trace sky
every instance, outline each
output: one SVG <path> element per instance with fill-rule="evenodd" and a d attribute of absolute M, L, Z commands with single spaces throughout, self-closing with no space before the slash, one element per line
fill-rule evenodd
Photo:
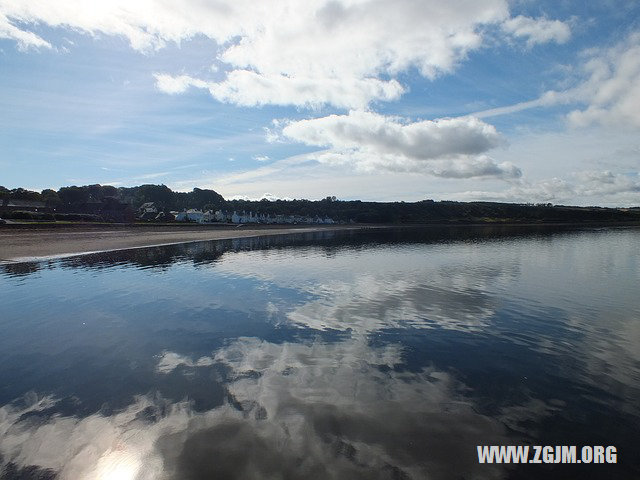
<path fill-rule="evenodd" d="M 0 0 L 0 186 L 39 189 L 99 183 L 120 186 L 161 183 L 179 191 L 210 187 L 228 198 L 336 198 L 374 201 L 471 200 L 613 206 L 640 206 L 640 2 L 629 0 L 576 1 L 572 0 L 318 0 L 311 2 L 295 0 L 101 0 Z"/>

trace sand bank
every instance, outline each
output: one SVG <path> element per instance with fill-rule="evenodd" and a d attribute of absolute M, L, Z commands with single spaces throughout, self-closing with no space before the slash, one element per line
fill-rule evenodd
<path fill-rule="evenodd" d="M 49 228 L 0 228 L 0 263 L 28 261 L 62 257 L 78 254 L 189 242 L 308 232 L 327 230 L 352 229 L 359 227 L 347 226 L 268 226 L 243 225 L 242 227 L 228 226 L 139 226 L 132 227 L 122 226 L 117 227 L 105 226 L 77 226 Z"/>

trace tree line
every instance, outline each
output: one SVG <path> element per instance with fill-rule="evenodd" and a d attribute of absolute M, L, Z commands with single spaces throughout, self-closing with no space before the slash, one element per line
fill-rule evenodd
<path fill-rule="evenodd" d="M 62 187 L 58 190 L 47 189 L 37 192 L 19 188 L 10 190 L 0 186 L 0 202 L 9 199 L 39 201 L 59 212 L 84 212 L 87 204 L 118 202 L 130 205 L 135 210 L 145 203 L 153 202 L 160 211 L 180 211 L 186 209 L 242 211 L 273 215 L 296 215 L 312 217 L 329 217 L 336 221 L 366 223 L 406 224 L 427 223 L 451 224 L 460 223 L 507 223 L 582 222 L 640 222 L 640 208 L 624 209 L 596 207 L 555 206 L 550 204 L 524 204 L 489 202 L 466 202 L 425 200 L 416 202 L 381 202 L 345 201 L 330 197 L 320 200 L 278 200 L 272 201 L 226 200 L 214 190 L 194 188 L 191 192 L 175 192 L 164 185 L 143 185 L 132 187 L 118 187 L 97 184 L 95 185 Z"/>
<path fill-rule="evenodd" d="M 0 201 L 7 199 L 37 201 L 42 202 L 48 207 L 63 211 L 72 211 L 86 205 L 116 200 L 131 205 L 135 210 L 145 203 L 152 202 L 162 211 L 181 210 L 188 208 L 205 208 L 216 209 L 225 206 L 225 200 L 221 195 L 212 190 L 195 188 L 190 192 L 174 192 L 165 185 L 153 185 L 149 184 L 132 187 L 117 187 L 106 185 L 96 184 L 92 185 L 63 187 L 56 191 L 51 189 L 45 189 L 40 192 L 30 191 L 22 188 L 10 189 L 0 186 Z"/>

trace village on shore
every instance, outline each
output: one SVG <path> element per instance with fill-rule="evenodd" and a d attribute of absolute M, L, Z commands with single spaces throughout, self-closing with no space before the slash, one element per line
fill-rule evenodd
<path fill-rule="evenodd" d="M 317 216 L 287 215 L 281 214 L 277 215 L 273 215 L 262 213 L 247 212 L 243 211 L 239 213 L 235 211 L 219 210 L 214 211 L 210 210 L 203 211 L 198 209 L 186 209 L 180 212 L 174 211 L 168 212 L 162 211 L 152 202 L 146 202 L 138 209 L 137 216 L 139 220 L 156 221 L 166 221 L 189 222 L 201 224 L 218 223 L 249 224 L 321 224 L 330 225 L 339 223 L 327 216 L 323 217 Z"/>

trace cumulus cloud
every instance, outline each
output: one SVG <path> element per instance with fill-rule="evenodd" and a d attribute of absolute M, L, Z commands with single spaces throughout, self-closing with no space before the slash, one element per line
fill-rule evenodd
<path fill-rule="evenodd" d="M 266 75 L 246 70 L 235 70 L 228 73 L 226 79 L 220 82 L 206 81 L 185 75 L 175 76 L 164 74 L 155 74 L 157 89 L 169 94 L 184 93 L 190 86 L 208 90 L 212 97 L 221 102 L 247 106 L 260 106 L 268 104 L 285 105 L 294 105 L 315 108 L 327 103 L 343 108 L 356 107 L 364 107 L 372 100 L 393 100 L 400 97 L 405 90 L 396 80 L 384 81 L 375 78 L 355 79 L 289 77 L 285 75 Z"/>
<path fill-rule="evenodd" d="M 365 111 L 351 111 L 346 115 L 336 115 L 287 123 L 282 129 L 282 137 L 312 146 L 327 147 L 327 149 L 311 156 L 321 162 L 337 164 L 352 164 L 358 169 L 366 171 L 378 170 L 420 172 L 449 178 L 493 177 L 514 178 L 521 176 L 520 170 L 507 162 L 497 164 L 483 153 L 501 144 L 500 136 L 494 127 L 473 117 L 450 118 L 410 122 L 398 117 L 385 116 Z"/>
<path fill-rule="evenodd" d="M 494 127 L 472 117 L 449 118 L 432 121 L 427 120 L 410 123 L 398 117 L 391 117 L 363 111 L 352 111 L 345 115 L 332 115 L 325 117 L 291 122 L 283 128 L 283 135 L 291 139 L 313 146 L 329 146 L 341 150 L 363 149 L 371 148 L 382 154 L 398 153 L 411 158 L 428 160 L 462 154 L 479 154 L 499 145 L 499 136 Z"/>
<path fill-rule="evenodd" d="M 376 100 L 385 101 L 397 99 L 405 91 L 394 76 L 415 67 L 426 79 L 450 72 L 472 51 L 482 47 L 482 27 L 503 24 L 510 35 L 525 36 L 534 43 L 563 40 L 563 24 L 557 21 L 517 17 L 510 22 L 507 0 L 489 0 L 485 1 L 455 0 L 445 3 L 435 0 L 417 2 L 410 0 L 324 0 L 316 2 L 301 2 L 294 0 L 211 2 L 180 0 L 169 4 L 160 0 L 133 2 L 122 0 L 88 4 L 79 0 L 19 2 L 0 0 L 0 12 L 6 20 L 0 30 L 25 45 L 45 46 L 45 42 L 23 26 L 37 23 L 94 34 L 125 36 L 133 49 L 146 52 L 198 36 L 204 36 L 216 42 L 217 58 L 227 75 L 220 82 L 183 76 L 157 77 L 158 88 L 169 93 L 180 93 L 190 86 L 208 89 L 216 100 L 248 106 L 270 104 L 308 106 L 328 104 L 344 108 L 360 108 Z"/>
<path fill-rule="evenodd" d="M 567 23 L 557 20 L 550 20 L 543 17 L 536 19 L 519 15 L 505 21 L 502 25 L 502 29 L 507 33 L 512 35 L 517 38 L 526 38 L 527 47 L 531 47 L 537 44 L 552 42 L 559 43 L 565 43 L 570 38 L 571 32 L 570 28 Z"/>
<path fill-rule="evenodd" d="M 594 50 L 590 52 L 584 70 L 588 76 L 587 80 L 575 88 L 573 93 L 577 100 L 589 105 L 584 109 L 576 109 L 568 115 L 569 122 L 575 126 L 585 126 L 593 124 L 601 124 L 622 127 L 629 127 L 636 128 L 640 127 L 640 63 L 640 31 L 630 35 L 626 40 L 611 48 Z"/>

